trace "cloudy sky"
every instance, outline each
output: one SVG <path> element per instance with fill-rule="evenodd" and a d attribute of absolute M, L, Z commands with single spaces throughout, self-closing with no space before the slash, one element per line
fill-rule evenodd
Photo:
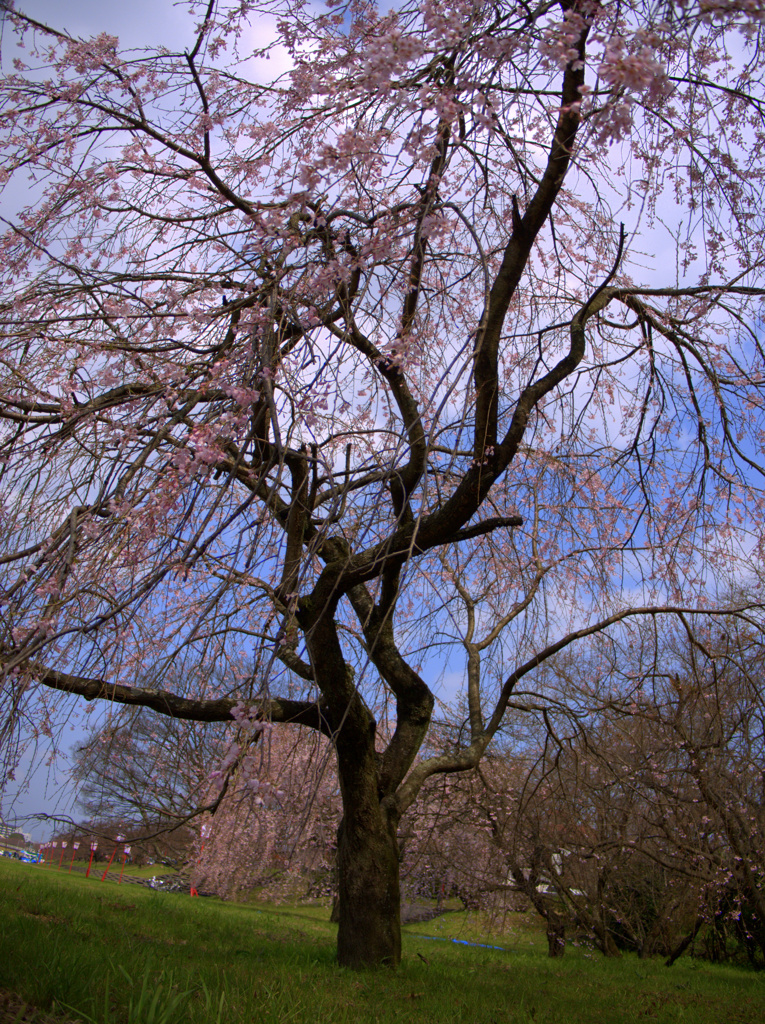
<path fill-rule="evenodd" d="M 98 0 L 15 0 L 14 8 L 35 19 L 78 36 L 86 37 L 103 32 L 118 36 L 123 46 L 132 48 L 161 45 L 174 49 L 184 49 L 192 39 L 193 20 L 188 17 L 185 4 L 177 4 L 169 0 L 134 0 L 129 4 L 111 4 Z"/>

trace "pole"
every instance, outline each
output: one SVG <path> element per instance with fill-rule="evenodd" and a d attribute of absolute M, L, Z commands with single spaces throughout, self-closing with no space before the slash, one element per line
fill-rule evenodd
<path fill-rule="evenodd" d="M 123 859 L 119 877 L 118 884 L 121 884 L 122 879 L 125 865 L 127 860 L 127 858 L 130 853 L 131 847 L 129 846 L 125 846 L 123 852 Z"/>
<path fill-rule="evenodd" d="M 68 873 L 71 873 L 76 851 L 78 850 L 80 845 L 78 841 L 73 843 L 72 856 L 70 862 Z"/>
<path fill-rule="evenodd" d="M 116 844 L 113 851 L 108 863 L 106 869 L 103 874 L 101 879 L 103 882 L 106 878 L 119 845 L 124 841 L 124 836 L 118 835 L 115 841 Z"/>
<path fill-rule="evenodd" d="M 201 862 L 204 849 L 205 841 L 210 832 L 210 824 L 203 824 L 201 828 L 201 842 L 200 853 L 197 862 L 197 867 Z M 198 898 L 199 894 L 195 886 L 191 885 L 190 888 L 190 896 Z"/>
<path fill-rule="evenodd" d="M 115 846 L 106 868 L 101 878 L 103 882 L 106 878 L 108 873 L 112 862 L 116 853 L 117 849 L 117 844 Z"/>
<path fill-rule="evenodd" d="M 61 853 L 58 866 L 58 869 L 60 869 L 62 864 L 65 849 L 67 848 L 67 842 L 63 841 L 61 843 Z"/>
<path fill-rule="evenodd" d="M 90 856 L 88 865 L 85 877 L 89 877 L 91 869 L 94 854 L 97 849 L 98 845 L 97 841 L 90 842 Z"/>

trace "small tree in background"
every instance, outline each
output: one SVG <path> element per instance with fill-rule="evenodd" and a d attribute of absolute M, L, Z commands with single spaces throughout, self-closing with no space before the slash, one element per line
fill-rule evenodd
<path fill-rule="evenodd" d="M 150 712 L 131 709 L 111 717 L 109 723 L 93 730 L 73 751 L 73 777 L 78 786 L 78 801 L 90 820 L 100 822 L 106 834 L 123 833 L 149 857 L 176 864 L 183 863 L 197 829 L 194 819 L 208 794 L 210 776 L 224 758 L 225 744 L 220 727 L 200 723 L 182 722 Z"/>

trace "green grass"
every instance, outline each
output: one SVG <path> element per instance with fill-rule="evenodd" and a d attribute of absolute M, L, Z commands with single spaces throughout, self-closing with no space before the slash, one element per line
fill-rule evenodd
<path fill-rule="evenodd" d="M 571 947 L 561 961 L 546 958 L 544 937 L 533 916 L 509 914 L 498 932 L 482 916 L 451 912 L 425 925 L 415 923 L 404 928 L 404 959 L 399 971 L 346 972 L 334 963 L 335 928 L 329 923 L 327 908 L 312 906 L 233 905 L 150 890 L 0 861 L 0 987 L 16 993 L 43 1010 L 97 1024 L 246 1024 L 253 1021 L 304 1024 L 416 1021 L 420 1024 L 709 1024 L 757 1024 L 765 1018 L 765 977 L 748 971 L 682 960 L 669 970 L 660 961 L 606 960 L 594 953 Z M 452 938 L 503 946 L 503 951 L 456 944 Z"/>

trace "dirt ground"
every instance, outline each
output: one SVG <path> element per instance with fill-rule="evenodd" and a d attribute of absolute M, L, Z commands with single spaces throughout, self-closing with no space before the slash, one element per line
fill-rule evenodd
<path fill-rule="evenodd" d="M 15 995 L 4 990 L 0 990 L 0 1024 L 80 1024 L 75 1018 L 57 1016 L 53 1016 L 42 1011 L 27 1003 Z"/>

